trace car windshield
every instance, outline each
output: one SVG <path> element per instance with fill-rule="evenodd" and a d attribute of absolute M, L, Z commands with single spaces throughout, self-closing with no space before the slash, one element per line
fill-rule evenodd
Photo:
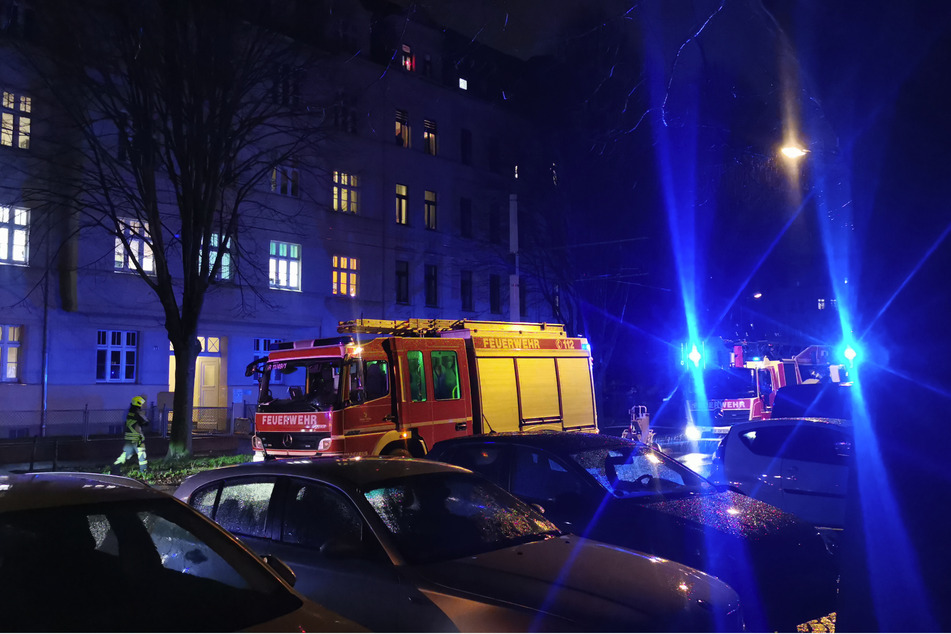
<path fill-rule="evenodd" d="M 474 475 L 439 473 L 403 478 L 365 492 L 365 496 L 391 534 L 402 556 L 408 563 L 415 564 L 443 561 L 496 550 L 518 544 L 545 539 L 560 533 L 556 526 L 530 507 L 491 483 Z"/>
<path fill-rule="evenodd" d="M 277 581 L 257 559 L 235 545 L 225 534 L 171 498 L 142 501 L 56 507 L 0 514 L 0 595 L 8 609 L 3 613 L 6 629 L 13 631 L 129 631 L 129 627 L 159 631 L 232 631 L 267 622 L 300 607 L 302 602 Z"/>
<path fill-rule="evenodd" d="M 591 475 L 606 489 L 617 497 L 633 497 L 657 495 L 672 496 L 716 493 L 716 487 L 704 478 L 672 459 L 643 445 L 602 447 L 571 454 L 571 458 Z"/>
<path fill-rule="evenodd" d="M 261 380 L 259 411 L 324 411 L 335 408 L 339 403 L 343 363 L 340 358 L 328 358 L 291 361 L 272 361 L 264 365 L 264 373 Z"/>

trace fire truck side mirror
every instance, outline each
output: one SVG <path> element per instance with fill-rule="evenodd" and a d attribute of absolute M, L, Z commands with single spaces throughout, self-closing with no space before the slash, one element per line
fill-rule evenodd
<path fill-rule="evenodd" d="M 365 398 L 365 393 L 363 389 L 357 389 L 350 392 L 350 404 L 359 404 L 364 402 Z"/>

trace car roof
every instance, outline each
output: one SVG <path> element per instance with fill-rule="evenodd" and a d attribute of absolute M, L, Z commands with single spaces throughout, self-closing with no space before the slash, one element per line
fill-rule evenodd
<path fill-rule="evenodd" d="M 489 442 L 504 444 L 517 444 L 528 445 L 556 453 L 571 451 L 577 451 L 607 447 L 629 447 L 637 443 L 614 436 L 584 432 L 554 431 L 543 431 L 541 432 L 510 432 L 494 433 L 456 438 L 439 442 L 434 445 L 433 450 L 438 448 L 468 444 Z"/>
<path fill-rule="evenodd" d="M 322 457 L 302 459 L 278 459 L 261 462 L 252 462 L 205 471 L 187 478 L 183 484 L 196 487 L 206 482 L 227 477 L 263 475 L 279 475 L 318 478 L 341 485 L 350 485 L 362 488 L 395 478 L 434 473 L 471 473 L 465 469 L 428 460 L 396 457 L 362 457 Z"/>
<path fill-rule="evenodd" d="M 787 417 L 785 418 L 774 418 L 749 421 L 743 421 L 732 425 L 731 430 L 735 429 L 740 430 L 752 427 L 768 427 L 786 425 L 790 423 L 798 424 L 803 423 L 820 426 L 827 426 L 830 428 L 839 428 L 845 431 L 850 431 L 853 425 L 851 420 L 847 419 L 826 418 L 814 417 Z"/>
<path fill-rule="evenodd" d="M 139 481 L 125 477 L 91 473 L 57 472 L 59 473 L 35 473 L 0 475 L 0 512 L 20 511 L 90 503 L 167 497 L 167 495 Z"/>

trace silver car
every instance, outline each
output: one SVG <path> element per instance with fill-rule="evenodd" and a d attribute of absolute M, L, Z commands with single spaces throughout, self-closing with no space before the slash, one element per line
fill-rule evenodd
<path fill-rule="evenodd" d="M 737 594 L 718 579 L 674 562 L 563 533 L 540 513 L 482 477 L 459 467 L 405 458 L 321 458 L 310 460 L 272 461 L 211 470 L 189 477 L 175 494 L 221 524 L 259 552 L 274 553 L 294 567 L 298 577 L 297 590 L 374 631 L 683 631 L 740 630 L 743 626 Z"/>
<path fill-rule="evenodd" d="M 3 627 L 4 631 L 86 632 L 187 631 L 365 631 L 355 624 L 301 597 L 283 580 L 294 578 L 291 570 L 275 559 L 273 569 L 215 524 L 172 497 L 128 478 L 95 474 L 58 474 L 0 475 L 0 595 L 3 601 Z"/>

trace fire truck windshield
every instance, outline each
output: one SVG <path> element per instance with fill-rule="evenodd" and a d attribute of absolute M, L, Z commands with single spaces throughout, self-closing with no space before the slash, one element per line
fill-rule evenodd
<path fill-rule="evenodd" d="M 338 358 L 331 359 L 311 359 L 267 362 L 264 366 L 259 395 L 259 411 L 323 411 L 333 409 L 338 405 L 340 393 L 342 360 Z"/>

